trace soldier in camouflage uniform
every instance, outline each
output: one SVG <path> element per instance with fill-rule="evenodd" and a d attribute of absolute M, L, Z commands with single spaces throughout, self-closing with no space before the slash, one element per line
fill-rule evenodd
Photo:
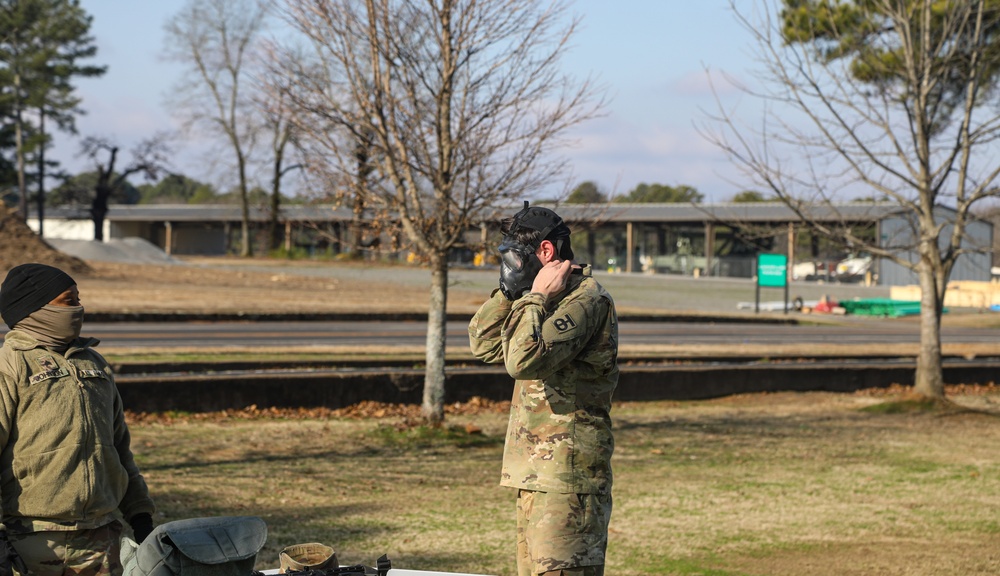
<path fill-rule="evenodd" d="M 611 508 L 612 471 L 610 463 L 614 446 L 610 416 L 611 398 L 618 381 L 617 352 L 617 320 L 613 300 L 592 276 L 590 266 L 573 266 L 568 228 L 552 210 L 524 205 L 524 210 L 501 224 L 501 285 L 475 315 L 469 326 L 471 348 L 476 357 L 491 363 L 504 363 L 509 374 L 516 379 L 503 459 L 501 485 L 517 489 L 517 552 L 518 576 L 554 575 L 603 576 Z"/>
<path fill-rule="evenodd" d="M 0 501 L 3 526 L 0 532 L 0 576 L 10 575 L 12 567 L 31 576 L 100 576 L 121 574 L 120 541 L 126 518 L 136 540 L 141 542 L 152 529 L 153 503 L 130 449 L 130 436 L 109 363 L 93 349 L 98 340 L 78 337 L 84 316 L 76 283 L 61 270 L 41 264 L 25 264 L 11 269 L 0 288 L 0 315 L 10 328 L 0 352 Z"/>

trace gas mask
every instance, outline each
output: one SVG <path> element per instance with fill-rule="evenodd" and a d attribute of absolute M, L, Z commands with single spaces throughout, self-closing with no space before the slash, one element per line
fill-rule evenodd
<path fill-rule="evenodd" d="M 502 293 L 508 300 L 513 301 L 530 292 L 535 278 L 543 266 L 535 253 L 542 240 L 549 239 L 549 235 L 556 237 L 557 249 L 562 247 L 562 238 L 569 236 L 569 229 L 555 212 L 546 208 L 538 207 L 530 208 L 526 200 L 523 209 L 514 216 L 509 228 L 498 248 L 501 256 L 500 289 Z M 539 232 L 534 245 L 524 244 L 517 240 L 518 233 L 526 230 Z"/>
<path fill-rule="evenodd" d="M 499 247 L 501 257 L 500 274 L 500 290 L 507 299 L 511 301 L 517 300 L 526 293 L 530 292 L 534 279 L 543 266 L 535 253 L 535 248 L 518 243 L 513 237 L 505 236 Z"/>

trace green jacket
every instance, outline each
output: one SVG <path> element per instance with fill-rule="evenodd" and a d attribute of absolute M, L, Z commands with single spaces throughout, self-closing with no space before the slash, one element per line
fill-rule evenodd
<path fill-rule="evenodd" d="M 541 294 L 531 293 L 511 303 L 497 289 L 475 315 L 468 328 L 473 355 L 488 363 L 504 363 L 508 373 L 516 379 L 504 451 L 501 485 L 537 491 L 564 493 L 609 493 L 612 485 L 611 459 L 614 447 L 610 414 L 612 397 L 619 375 L 617 360 L 618 329 L 614 301 L 592 276 L 588 265 L 581 274 L 571 274 L 567 289 L 547 301 Z"/>
<path fill-rule="evenodd" d="M 77 338 L 63 356 L 41 347 L 37 341 L 23 332 L 12 330 L 6 336 L 0 352 L 0 502 L 3 522 L 7 529 L 17 532 L 84 529 L 99 527 L 116 519 L 117 510 L 125 520 L 140 512 L 153 513 L 154 506 L 130 449 L 130 434 L 124 419 L 123 407 L 110 366 L 104 358 L 91 348 L 99 342 L 91 338 Z"/>

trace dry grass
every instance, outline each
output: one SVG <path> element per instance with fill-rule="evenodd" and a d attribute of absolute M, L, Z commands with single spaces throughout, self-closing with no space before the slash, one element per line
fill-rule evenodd
<path fill-rule="evenodd" d="M 1000 466 L 995 456 L 1000 430 L 1000 396 L 992 389 L 964 390 L 953 399 L 966 409 L 894 411 L 864 408 L 906 398 L 890 395 L 807 393 L 738 396 L 710 401 L 633 403 L 616 406 L 615 503 L 609 553 L 609 574 L 798 575 L 887 574 L 994 574 L 1000 571 Z M 453 428 L 438 431 L 401 426 L 401 419 L 301 418 L 246 419 L 234 416 L 207 421 L 178 415 L 168 423 L 145 421 L 133 423 L 134 448 L 161 511 L 157 521 L 207 515 L 250 514 L 265 517 L 270 529 L 268 545 L 258 558 L 260 567 L 277 565 L 277 550 L 288 544 L 319 540 L 335 547 L 343 563 L 370 563 L 386 552 L 398 568 L 513 575 L 513 492 L 497 486 L 506 415 L 496 411 L 448 416 Z M 468 435 L 466 425 L 483 430 Z"/>

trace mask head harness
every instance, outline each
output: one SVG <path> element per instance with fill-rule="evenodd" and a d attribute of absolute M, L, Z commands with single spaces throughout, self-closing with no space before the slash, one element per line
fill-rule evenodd
<path fill-rule="evenodd" d="M 570 236 L 570 229 L 556 213 L 549 209 L 541 207 L 529 207 L 529 203 L 525 200 L 524 208 L 513 217 L 499 246 L 501 258 L 500 290 L 507 299 L 513 301 L 530 292 L 534 280 L 542 266 L 535 252 L 542 241 L 548 239 L 554 243 L 557 251 L 561 254 L 564 240 Z M 526 235 L 533 236 L 535 240 L 528 242 L 523 241 Z"/>

